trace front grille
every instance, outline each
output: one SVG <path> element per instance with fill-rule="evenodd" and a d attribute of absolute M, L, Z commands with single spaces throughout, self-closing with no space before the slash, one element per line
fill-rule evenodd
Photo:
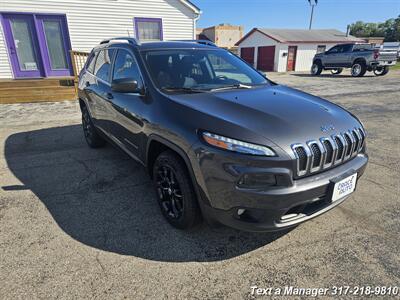
<path fill-rule="evenodd" d="M 305 148 L 300 147 L 296 147 L 295 150 L 297 154 L 299 162 L 299 170 L 301 171 L 305 171 L 307 167 L 307 155 L 304 149 Z"/>
<path fill-rule="evenodd" d="M 297 177 L 306 176 L 313 173 L 324 170 L 338 164 L 345 162 L 359 153 L 364 146 L 366 134 L 362 128 L 355 128 L 355 129 L 347 131 L 343 133 L 329 137 L 322 137 L 318 140 L 313 140 L 304 144 L 298 143 L 292 145 L 292 149 L 296 160 L 297 172 Z"/>

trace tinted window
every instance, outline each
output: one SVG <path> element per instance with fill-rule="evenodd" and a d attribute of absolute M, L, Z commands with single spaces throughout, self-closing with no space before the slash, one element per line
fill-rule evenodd
<path fill-rule="evenodd" d="M 90 55 L 89 60 L 87 65 L 87 69 L 90 73 L 94 73 L 94 68 L 96 60 L 96 55 L 97 57 L 98 52 L 93 52 L 91 56 Z"/>
<path fill-rule="evenodd" d="M 103 80 L 107 82 L 111 81 L 110 80 L 110 73 L 112 58 L 114 51 L 114 49 L 107 49 L 105 50 L 101 50 L 97 56 L 95 67 L 94 75 Z"/>
<path fill-rule="evenodd" d="M 136 80 L 140 80 L 140 75 L 138 65 L 137 66 L 136 61 L 133 57 L 128 51 L 124 50 L 118 50 L 114 65 L 113 78 L 113 80 L 125 78 L 132 78 Z"/>
<path fill-rule="evenodd" d="M 353 45 L 349 44 L 350 45 L 344 45 L 342 48 L 342 52 L 350 52 L 352 49 Z"/>
<path fill-rule="evenodd" d="M 329 50 L 328 51 L 329 54 L 337 53 L 340 52 L 341 46 L 335 46 Z"/>
<path fill-rule="evenodd" d="M 162 89 L 175 88 L 189 88 L 203 90 L 210 90 L 216 88 L 241 84 L 251 85 L 268 84 L 268 81 L 255 70 L 239 58 L 228 51 L 216 49 L 205 50 L 191 49 L 174 49 L 170 50 L 158 50 L 143 52 L 144 58 L 153 79 L 157 86 Z"/>

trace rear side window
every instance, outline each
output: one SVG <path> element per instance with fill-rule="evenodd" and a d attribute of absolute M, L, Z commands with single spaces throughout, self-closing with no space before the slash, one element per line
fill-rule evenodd
<path fill-rule="evenodd" d="M 104 49 L 106 50 L 101 50 L 97 56 L 97 57 L 94 70 L 94 75 L 100 79 L 101 79 L 107 82 L 110 82 L 110 74 L 112 58 L 113 57 L 114 49 Z"/>
<path fill-rule="evenodd" d="M 87 69 L 90 73 L 94 73 L 94 68 L 96 60 L 96 59 L 98 52 L 93 52 L 91 56 L 90 55 L 89 60 L 87 65 Z"/>
<path fill-rule="evenodd" d="M 114 65 L 113 80 L 121 79 L 126 78 L 132 78 L 136 80 L 140 80 L 140 75 L 139 68 L 137 64 L 135 59 L 133 57 L 128 51 L 124 50 L 118 50 Z"/>

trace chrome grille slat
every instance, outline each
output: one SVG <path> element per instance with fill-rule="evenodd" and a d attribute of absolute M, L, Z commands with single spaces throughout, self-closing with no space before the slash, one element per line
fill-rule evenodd
<path fill-rule="evenodd" d="M 305 176 L 331 167 L 344 162 L 357 155 L 364 147 L 366 135 L 364 130 L 361 128 L 354 128 L 336 135 L 333 135 L 329 137 L 322 137 L 318 140 L 310 140 L 304 144 L 300 143 L 293 144 L 291 147 L 296 160 L 297 176 Z"/>

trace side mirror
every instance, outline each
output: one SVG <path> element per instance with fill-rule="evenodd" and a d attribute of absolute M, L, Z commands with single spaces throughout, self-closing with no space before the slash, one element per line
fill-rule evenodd
<path fill-rule="evenodd" d="M 117 79 L 112 81 L 111 86 L 112 91 L 122 93 L 142 93 L 143 89 L 141 85 L 139 85 L 137 80 L 132 78 L 124 78 L 120 79 Z"/>

